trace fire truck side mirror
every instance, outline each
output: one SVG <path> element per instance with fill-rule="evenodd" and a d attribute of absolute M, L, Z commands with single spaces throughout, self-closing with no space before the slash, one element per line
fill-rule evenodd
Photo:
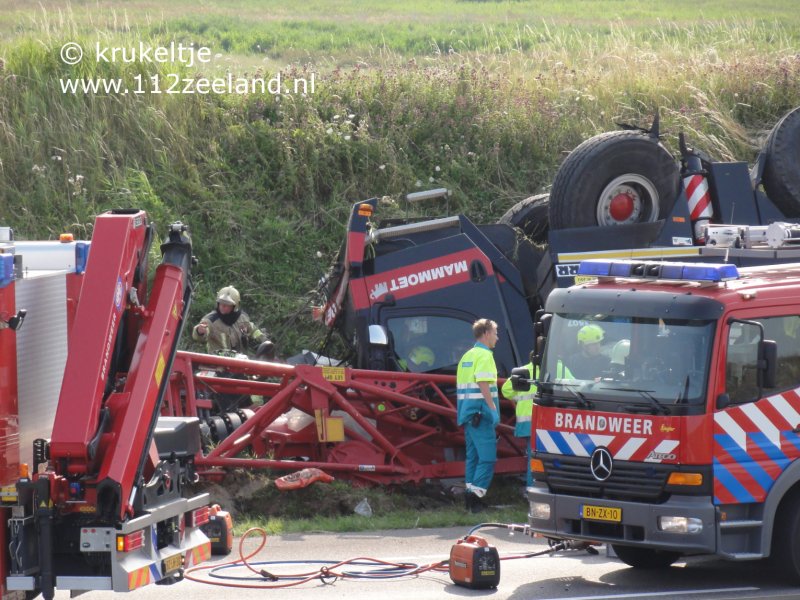
<path fill-rule="evenodd" d="M 777 369 L 777 342 L 770 340 L 763 340 L 760 342 L 759 355 L 759 379 L 760 387 L 769 388 L 774 388 L 776 385 Z"/>
<path fill-rule="evenodd" d="M 532 363 L 537 366 L 540 366 L 542 361 L 545 346 L 546 338 L 540 335 L 541 336 L 537 336 L 535 343 L 535 348 L 530 354 L 530 359 Z"/>
<path fill-rule="evenodd" d="M 511 374 L 512 388 L 516 391 L 530 391 L 530 372 L 527 367 L 520 367 L 512 369 Z"/>
<path fill-rule="evenodd" d="M 20 309 L 17 314 L 9 319 L 7 323 L 9 328 L 16 331 L 20 329 L 26 316 L 27 312 L 25 309 Z"/>
<path fill-rule="evenodd" d="M 540 336 L 547 337 L 552 319 L 552 314 L 543 312 L 544 311 L 539 310 L 536 315 L 536 319 L 534 325 L 534 331 L 537 337 Z"/>
<path fill-rule="evenodd" d="M 535 347 L 530 356 L 531 362 L 535 365 L 540 365 L 543 355 L 545 346 L 545 342 L 548 335 L 552 319 L 552 314 L 546 313 L 541 308 L 536 314 L 534 326 L 534 332 L 536 336 Z"/>

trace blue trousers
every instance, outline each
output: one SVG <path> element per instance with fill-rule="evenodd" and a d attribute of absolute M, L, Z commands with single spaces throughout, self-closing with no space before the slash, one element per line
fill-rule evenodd
<path fill-rule="evenodd" d="M 526 445 L 526 454 L 527 458 L 525 472 L 526 470 L 526 483 L 527 487 L 531 487 L 533 484 L 533 479 L 532 472 L 530 468 L 530 460 L 532 455 L 531 438 L 530 436 L 526 436 L 521 438 Z"/>
<path fill-rule="evenodd" d="M 466 486 L 477 488 L 485 492 L 488 488 L 493 477 L 496 460 L 496 435 L 494 427 L 489 419 L 484 418 L 476 428 L 469 421 L 464 425 L 465 431 L 466 456 L 465 477 Z"/>

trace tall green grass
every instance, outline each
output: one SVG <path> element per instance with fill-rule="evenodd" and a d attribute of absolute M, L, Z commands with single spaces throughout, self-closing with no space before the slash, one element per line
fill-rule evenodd
<path fill-rule="evenodd" d="M 722 20 L 690 20 L 689 3 L 673 3 L 674 18 L 658 2 L 620 20 L 594 15 L 593 10 L 634 10 L 624 3 L 554 2 L 548 15 L 537 13 L 539 2 L 494 2 L 404 3 L 361 17 L 357 0 L 338 0 L 316 14 L 313 3 L 297 9 L 242 0 L 233 4 L 205 4 L 186 18 L 181 2 L 153 15 L 143 3 L 129 2 L 121 13 L 96 10 L 102 3 L 80 3 L 26 13 L 11 1 L 0 23 L 0 159 L 0 220 L 28 238 L 52 237 L 66 229 L 88 238 L 95 213 L 112 207 L 137 206 L 147 209 L 161 225 L 179 218 L 191 226 L 198 258 L 198 293 L 192 318 L 211 308 L 214 289 L 233 283 L 243 292 L 246 311 L 276 336 L 283 353 L 315 345 L 323 334 L 306 320 L 309 295 L 341 243 L 350 203 L 372 196 L 384 197 L 381 216 L 404 214 L 402 195 L 417 188 L 446 186 L 455 191 L 449 209 L 492 222 L 517 200 L 547 188 L 564 153 L 589 136 L 627 121 L 646 126 L 660 107 L 665 143 L 675 150 L 678 131 L 685 131 L 693 144 L 720 159 L 752 160 L 778 117 L 800 103 L 797 15 L 788 3 L 772 2 L 759 15 L 779 20 L 747 20 L 712 3 L 699 3 L 704 12 Z M 177 72 L 183 77 L 272 74 L 279 68 L 284 78 L 317 76 L 314 95 L 64 95 L 58 87 L 59 77 L 132 77 Z M 222 55 L 211 64 L 187 69 L 172 65 L 96 64 L 91 56 L 76 68 L 62 64 L 57 50 L 69 40 L 91 49 L 97 41 L 110 45 L 167 44 L 171 41 L 207 45 Z"/>

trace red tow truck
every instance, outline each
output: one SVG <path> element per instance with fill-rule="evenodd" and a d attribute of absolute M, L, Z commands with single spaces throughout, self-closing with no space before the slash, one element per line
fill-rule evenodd
<path fill-rule="evenodd" d="M 196 479 L 193 461 L 199 449 L 199 420 L 195 417 L 158 418 L 191 296 L 192 246 L 183 224 L 172 224 L 161 248 L 163 258 L 150 282 L 147 260 L 156 231 L 143 210 L 116 210 L 97 216 L 90 250 L 87 242 L 17 243 L 9 236 L 0 246 L 0 317 L 5 325 L 0 330 L 0 364 L 3 374 L 0 390 L 0 432 L 6 458 L 1 482 L 0 589 L 3 598 L 17 591 L 52 599 L 56 589 L 78 593 L 90 590 L 128 591 L 150 583 L 172 583 L 181 579 L 184 568 L 210 558 L 212 544 L 200 528 L 209 519 L 208 494 L 192 494 L 187 487 Z M 56 348 L 54 365 L 43 364 L 50 346 Z"/>
<path fill-rule="evenodd" d="M 544 346 L 535 359 L 540 365 L 534 420 L 532 468 L 536 484 L 528 490 L 531 531 L 545 536 L 607 542 L 625 563 L 640 568 L 665 567 L 684 555 L 711 554 L 737 561 L 773 557 L 791 578 L 800 580 L 800 303 L 800 263 L 740 268 L 730 264 L 675 263 L 628 260 L 594 260 L 582 262 L 578 273 L 586 283 L 551 292 L 538 328 Z M 588 374 L 576 346 L 576 333 L 586 326 L 602 329 L 601 353 L 607 358 L 607 367 Z M 527 386 L 524 369 L 511 375 L 520 390 Z"/>

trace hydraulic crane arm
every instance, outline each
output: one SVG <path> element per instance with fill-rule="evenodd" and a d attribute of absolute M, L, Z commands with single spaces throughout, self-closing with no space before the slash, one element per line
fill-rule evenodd
<path fill-rule="evenodd" d="M 96 502 L 98 513 L 120 518 L 133 513 L 134 499 L 148 469 L 152 472 L 151 447 L 153 433 L 191 295 L 190 271 L 192 256 L 191 241 L 180 223 L 171 226 L 168 241 L 162 245 L 163 259 L 157 270 L 146 307 L 140 304 L 146 280 L 146 264 L 149 233 L 146 216 L 142 211 L 118 211 L 98 217 L 83 289 L 74 326 L 91 334 L 79 335 L 81 351 L 69 353 L 50 448 L 50 457 L 58 475 L 69 478 L 81 476 L 96 482 Z M 92 490 L 87 488 L 87 500 L 91 501 Z"/>

